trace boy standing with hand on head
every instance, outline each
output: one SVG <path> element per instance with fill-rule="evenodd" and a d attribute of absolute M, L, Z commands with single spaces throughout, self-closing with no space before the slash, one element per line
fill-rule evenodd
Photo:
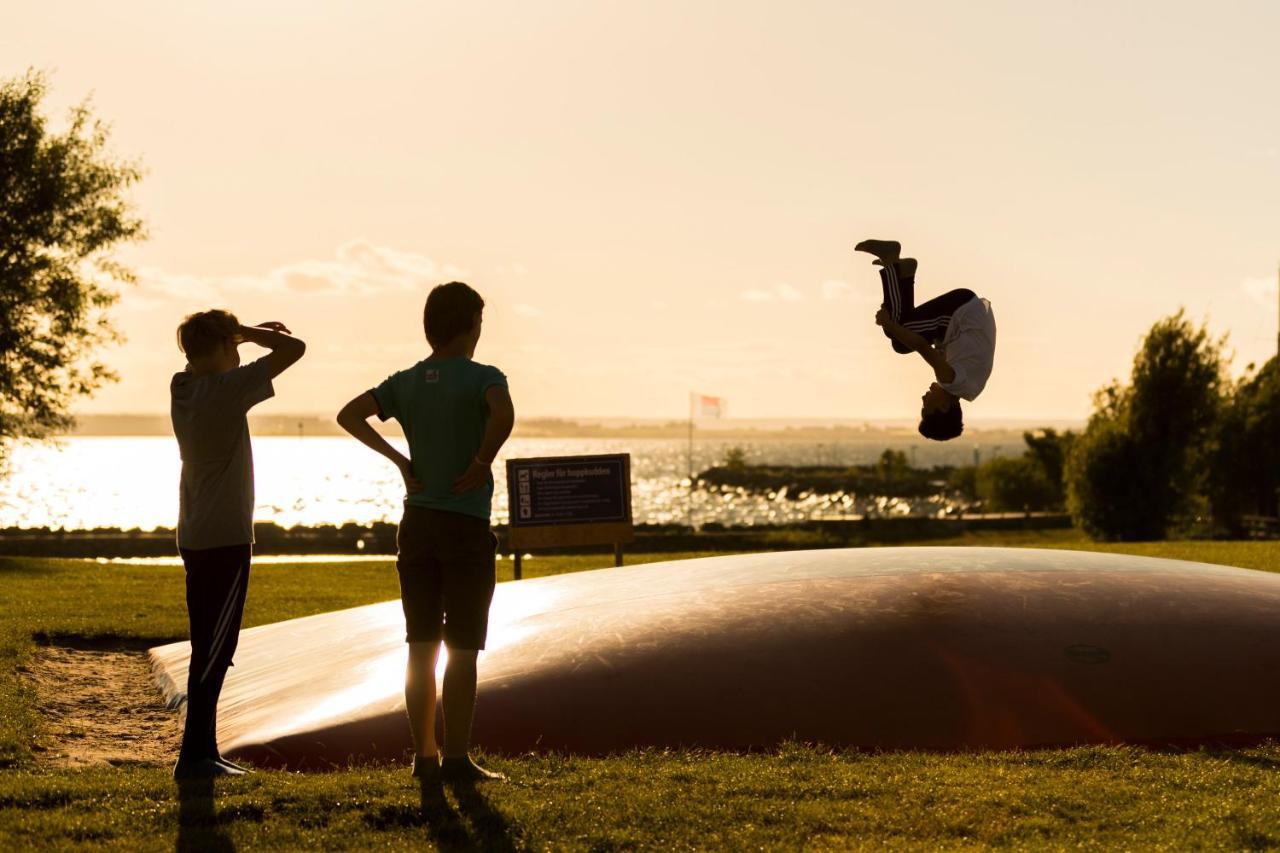
<path fill-rule="evenodd" d="M 216 737 L 216 707 L 223 682 L 237 645 L 247 585 L 253 539 L 254 482 L 252 456 L 246 414 L 251 407 L 275 395 L 271 380 L 301 358 L 306 346 L 277 321 L 246 328 L 229 311 L 213 310 L 187 316 L 177 330 L 178 345 L 189 361 L 171 380 L 171 418 L 182 461 L 177 542 L 184 564 L 192 651 L 189 661 L 185 728 L 174 775 L 178 779 L 241 775 L 247 771 L 220 757 Z M 248 341 L 268 349 L 270 354 L 242 367 L 238 346 Z"/>
<path fill-rule="evenodd" d="M 497 368 L 472 361 L 481 333 L 484 299 L 465 283 L 451 282 L 432 289 L 424 309 L 424 329 L 432 354 L 347 403 L 336 419 L 353 436 L 394 463 L 404 479 L 407 494 L 403 517 L 397 532 L 397 563 L 409 650 L 405 689 L 406 705 L 415 751 L 413 775 L 425 781 L 473 782 L 505 778 L 476 765 L 468 755 L 477 689 L 477 657 L 487 637 L 488 613 L 494 591 L 496 539 L 489 528 L 493 483 L 490 468 L 514 426 L 514 412 L 505 377 Z M 441 641 L 449 647 L 442 696 L 445 738 L 442 758 L 435 737 L 436 667 Z M 382 420 L 397 419 L 404 431 L 411 452 L 408 459 L 374 430 L 368 419 L 375 415 Z"/>

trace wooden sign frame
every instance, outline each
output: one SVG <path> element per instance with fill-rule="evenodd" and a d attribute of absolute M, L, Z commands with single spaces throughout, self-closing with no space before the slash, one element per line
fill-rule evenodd
<path fill-rule="evenodd" d="M 623 545 L 635 541 L 632 507 L 631 458 L 629 453 L 618 454 L 598 454 L 582 456 L 532 457 L 507 460 L 507 484 L 509 503 L 509 518 L 507 532 L 507 545 L 512 549 L 514 562 L 514 579 L 519 580 L 522 576 L 521 553 L 527 550 L 613 544 L 616 567 L 623 564 Z M 518 520 L 517 469 L 533 463 L 549 465 L 569 463 L 574 464 L 588 463 L 594 460 L 620 460 L 622 464 L 624 519 L 597 522 L 535 523 L 520 524 Z"/>

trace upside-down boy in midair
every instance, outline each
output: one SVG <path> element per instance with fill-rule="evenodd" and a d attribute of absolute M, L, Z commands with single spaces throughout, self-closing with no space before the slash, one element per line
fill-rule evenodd
<path fill-rule="evenodd" d="M 875 319 L 899 354 L 919 353 L 934 371 L 935 379 L 923 396 L 919 432 L 928 438 L 945 442 L 963 432 L 963 420 L 960 399 L 972 401 L 984 390 L 992 370 L 996 340 L 995 318 L 989 301 L 966 289 L 952 290 L 919 305 L 915 305 L 914 284 L 917 260 L 900 257 L 900 243 L 893 241 L 868 239 L 856 244 L 855 250 L 872 254 L 880 270 L 884 299 Z"/>

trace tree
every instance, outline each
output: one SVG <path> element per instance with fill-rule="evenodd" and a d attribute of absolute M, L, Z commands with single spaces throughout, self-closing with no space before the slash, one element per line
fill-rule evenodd
<path fill-rule="evenodd" d="M 1093 537 L 1105 539 L 1161 539 L 1174 529 L 1189 527 L 1197 514 L 1206 484 L 1212 435 L 1222 407 L 1225 375 L 1222 351 L 1225 341 L 1210 338 L 1205 328 L 1195 328 L 1181 312 L 1157 322 L 1146 335 L 1135 358 L 1129 387 L 1113 383 L 1095 395 L 1095 410 L 1083 435 L 1075 442 L 1067 464 L 1068 506 L 1077 524 Z"/>
<path fill-rule="evenodd" d="M 31 72 L 0 84 L 0 453 L 4 440 L 20 437 L 40 438 L 71 425 L 70 405 L 76 397 L 89 394 L 115 377 L 95 356 L 100 345 L 120 340 L 106 313 L 117 297 L 112 286 L 134 281 L 133 273 L 110 255 L 118 245 L 143 238 L 144 228 L 125 193 L 142 175 L 135 164 L 117 159 L 107 149 L 109 127 L 92 117 L 87 102 L 70 111 L 68 127 L 60 134 L 49 129 L 39 108 L 48 88 L 43 74 Z"/>
<path fill-rule="evenodd" d="M 995 457 L 976 469 L 976 493 L 983 503 L 984 510 L 998 512 L 1017 512 L 1048 509 L 1053 501 L 1054 490 L 1043 470 L 1033 456 L 1026 454 L 1020 457 Z"/>
<path fill-rule="evenodd" d="M 910 474 L 910 465 L 905 452 L 886 449 L 882 453 L 877 462 L 876 467 L 877 473 L 880 479 L 885 482 L 895 482 L 903 479 Z"/>
<path fill-rule="evenodd" d="M 1248 372 L 1234 388 L 1228 403 L 1224 407 L 1210 466 L 1209 493 L 1215 524 L 1219 531 L 1235 536 L 1243 534 L 1243 515 L 1280 516 L 1280 357 L 1274 357 L 1256 373 Z"/>
<path fill-rule="evenodd" d="M 967 465 L 954 468 L 947 477 L 947 488 L 965 499 L 972 501 L 977 499 L 977 467 L 972 465 Z"/>
<path fill-rule="evenodd" d="M 1041 430 L 1024 432 L 1023 437 L 1027 447 L 1024 456 L 1035 463 L 1042 474 L 1048 490 L 1045 508 L 1063 508 L 1066 499 L 1065 472 L 1066 461 L 1076 437 L 1075 433 L 1069 430 L 1061 434 L 1050 427 Z"/>

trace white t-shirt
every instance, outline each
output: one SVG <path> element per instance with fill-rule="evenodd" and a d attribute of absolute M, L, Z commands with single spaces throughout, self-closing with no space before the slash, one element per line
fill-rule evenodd
<path fill-rule="evenodd" d="M 252 543 L 254 498 L 253 461 L 246 414 L 251 407 L 273 396 L 271 365 L 263 358 L 224 373 L 197 376 L 186 370 L 174 375 L 171 384 L 171 418 L 181 457 L 177 543 L 183 549 L 202 549 Z"/>
<path fill-rule="evenodd" d="M 945 359 L 955 372 L 955 377 L 951 382 L 939 385 L 945 390 L 971 402 L 983 391 L 992 371 L 996 341 L 996 324 L 990 302 L 983 298 L 975 297 L 954 311 L 941 347 Z"/>

